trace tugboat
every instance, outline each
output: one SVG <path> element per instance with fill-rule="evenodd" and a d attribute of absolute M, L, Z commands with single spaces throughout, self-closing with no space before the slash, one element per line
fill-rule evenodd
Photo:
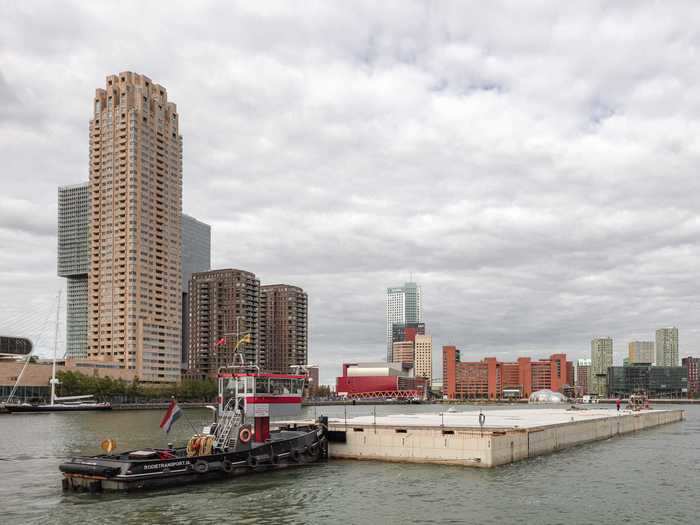
<path fill-rule="evenodd" d="M 113 441 L 105 440 L 107 454 L 88 457 L 75 457 L 59 466 L 63 474 L 63 489 L 69 491 L 87 491 L 91 493 L 106 491 L 126 491 L 174 486 L 230 477 L 249 473 L 318 462 L 327 457 L 327 418 L 321 417 L 317 422 L 281 424 L 277 429 L 270 430 L 270 417 L 294 416 L 300 413 L 305 375 L 261 373 L 257 367 L 242 365 L 219 368 L 218 378 L 219 394 L 217 407 L 211 407 L 215 414 L 215 422 L 190 438 L 186 446 L 135 450 L 112 454 Z"/>

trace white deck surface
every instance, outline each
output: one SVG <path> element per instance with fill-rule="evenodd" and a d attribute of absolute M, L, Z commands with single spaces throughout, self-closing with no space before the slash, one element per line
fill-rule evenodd
<path fill-rule="evenodd" d="M 534 428 L 573 422 L 608 418 L 633 414 L 631 411 L 611 409 L 594 409 L 568 410 L 564 408 L 541 408 L 543 409 L 490 410 L 484 409 L 485 419 L 484 428 L 506 429 L 511 428 Z M 470 410 L 464 411 L 450 412 L 377 416 L 375 421 L 373 415 L 347 418 L 347 426 L 362 426 L 375 425 L 405 427 L 418 427 L 479 428 L 479 411 Z M 329 425 L 335 427 L 346 424 L 346 420 L 342 418 L 329 418 Z M 663 412 L 663 410 L 653 410 L 650 412 Z"/>

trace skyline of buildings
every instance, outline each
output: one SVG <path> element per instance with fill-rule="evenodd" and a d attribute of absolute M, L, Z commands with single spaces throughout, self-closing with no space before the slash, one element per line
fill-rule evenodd
<path fill-rule="evenodd" d="M 191 297 L 190 278 L 211 269 L 211 226 L 182 212 L 182 141 L 176 104 L 168 100 L 166 89 L 142 74 L 124 72 L 106 77 L 104 88 L 96 88 L 90 125 L 88 182 L 58 187 L 57 248 L 57 274 L 67 279 L 66 356 L 78 361 L 76 366 L 110 368 L 128 371 L 143 382 L 177 382 L 187 364 L 202 362 L 206 372 L 218 362 L 211 347 L 206 351 L 198 342 L 250 328 L 253 341 L 242 345 L 247 362 L 258 362 L 260 350 L 266 358 L 264 365 L 279 368 L 308 364 L 308 298 L 301 288 L 290 285 L 271 285 L 261 291 L 258 283 L 254 297 L 218 283 L 209 283 L 220 294 L 205 298 L 204 281 L 196 286 L 198 297 Z M 265 344 L 258 343 L 258 319 L 261 296 L 265 302 Z M 210 314 L 217 324 L 211 327 L 191 322 L 190 310 L 196 308 L 196 320 Z"/>

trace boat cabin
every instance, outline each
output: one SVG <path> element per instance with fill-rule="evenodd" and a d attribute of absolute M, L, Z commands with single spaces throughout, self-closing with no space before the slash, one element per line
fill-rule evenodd
<path fill-rule="evenodd" d="M 219 414 L 222 415 L 225 406 L 229 399 L 234 398 L 238 400 L 238 405 L 248 417 L 284 417 L 298 415 L 301 409 L 305 380 L 305 376 L 301 375 L 246 372 L 226 372 L 222 371 L 219 375 Z"/>

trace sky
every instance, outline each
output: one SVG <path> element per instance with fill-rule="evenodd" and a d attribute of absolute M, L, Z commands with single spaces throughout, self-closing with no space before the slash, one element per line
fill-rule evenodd
<path fill-rule="evenodd" d="M 433 335 L 435 376 L 441 375 L 440 346 L 457 344 L 464 359 L 540 357 L 563 351 L 573 358 L 589 356 L 591 337 L 613 336 L 616 362 L 621 362 L 629 340 L 653 340 L 656 327 L 678 326 L 681 355 L 700 355 L 699 298 L 700 92 L 700 5 L 696 2 L 555 2 L 401 2 L 118 2 L 0 2 L 0 330 L 39 338 L 40 353 L 50 354 L 56 291 L 65 284 L 56 275 L 57 186 L 88 179 L 88 127 L 95 88 L 103 87 L 107 75 L 131 70 L 167 87 L 169 99 L 177 104 L 184 147 L 183 211 L 212 225 L 213 267 L 251 270 L 265 283 L 286 282 L 307 290 L 310 308 L 310 361 L 321 366 L 322 383 L 331 383 L 343 361 L 380 361 L 385 355 L 385 289 L 413 278 L 422 285 L 426 328 Z"/>

